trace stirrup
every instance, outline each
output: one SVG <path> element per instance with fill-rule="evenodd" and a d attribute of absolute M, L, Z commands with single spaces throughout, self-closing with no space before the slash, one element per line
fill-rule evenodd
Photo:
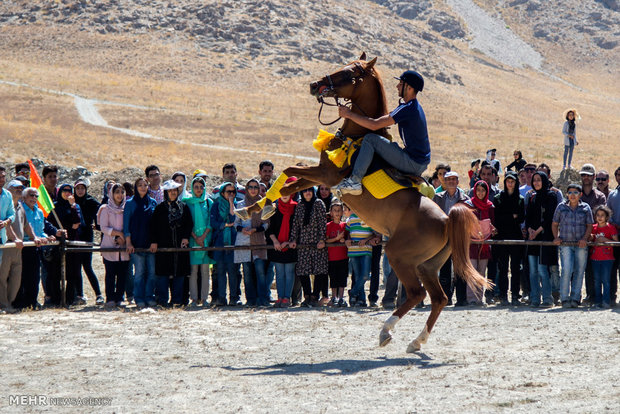
<path fill-rule="evenodd" d="M 250 216 L 247 210 L 247 208 L 240 208 L 238 209 L 234 209 L 234 214 L 240 219 L 244 221 L 250 219 Z"/>
<path fill-rule="evenodd" d="M 264 206 L 261 212 L 261 218 L 262 220 L 266 220 L 273 216 L 276 212 L 276 208 L 274 204 L 269 204 Z"/>

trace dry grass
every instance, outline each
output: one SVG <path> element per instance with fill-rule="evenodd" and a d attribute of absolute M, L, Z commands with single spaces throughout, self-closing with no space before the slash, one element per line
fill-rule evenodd
<path fill-rule="evenodd" d="M 308 82 L 337 67 L 313 62 L 302 63 L 313 76 L 301 79 L 276 78 L 251 68 L 241 73 L 219 71 L 207 65 L 223 61 L 221 56 L 196 57 L 188 48 L 143 42 L 139 47 L 119 36 L 118 42 L 129 49 L 120 52 L 112 49 L 106 56 L 82 50 L 67 50 L 51 65 L 47 56 L 40 56 L 28 49 L 22 51 L 10 50 L 0 65 L 0 78 L 76 93 L 86 97 L 149 106 L 154 110 L 128 108 L 101 104 L 98 109 L 110 125 L 132 129 L 185 142 L 229 146 L 265 151 L 258 154 L 211 150 L 194 146 L 132 137 L 104 128 L 92 127 L 81 122 L 70 97 L 61 97 L 27 89 L 0 85 L 0 134 L 6 138 L 2 151 L 4 160 L 19 161 L 33 156 L 69 166 L 81 164 L 92 170 L 119 169 L 127 165 L 140 167 L 152 162 L 160 164 L 164 170 L 192 170 L 198 166 L 217 174 L 224 162 L 236 161 L 242 177 L 254 176 L 259 159 L 273 158 L 278 170 L 295 162 L 292 158 L 269 155 L 274 152 L 316 156 L 310 144 L 320 126 L 316 120 L 317 104 L 307 91 Z M 606 78 L 586 91 L 579 91 L 542 74 L 526 70 L 503 70 L 476 63 L 463 50 L 448 52 L 444 57 L 462 78 L 465 86 L 447 85 L 429 79 L 420 100 L 426 110 L 433 151 L 433 162 L 448 161 L 464 175 L 471 159 L 483 156 L 486 149 L 496 147 L 503 166 L 508 163 L 515 148 L 521 149 L 528 161 L 547 162 L 555 172 L 561 167 L 563 109 L 573 105 L 579 108 L 583 118 L 577 130 L 581 144 L 576 148 L 573 166 L 592 161 L 597 168 L 615 169 L 620 159 L 617 132 L 620 128 L 618 86 L 610 87 Z M 183 73 L 173 73 L 167 81 L 159 74 L 151 77 L 148 62 L 160 60 L 163 67 L 173 67 L 170 51 L 174 49 L 184 62 Z M 97 61 L 108 62 L 116 55 L 127 59 L 127 64 L 117 68 L 102 64 L 103 70 L 97 68 Z M 389 104 L 395 105 L 397 100 L 394 84 L 386 80 Z M 385 80 L 396 73 L 388 70 L 383 72 Z M 328 119 L 335 113 L 327 111 L 324 118 Z M 130 50 L 139 57 L 128 56 Z"/>

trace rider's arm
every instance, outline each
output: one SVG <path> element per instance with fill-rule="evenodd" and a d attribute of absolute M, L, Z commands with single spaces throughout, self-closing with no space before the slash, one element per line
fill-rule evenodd
<path fill-rule="evenodd" d="M 349 119 L 359 125 L 370 130 L 375 131 L 389 126 L 395 124 L 394 119 L 388 114 L 376 119 L 371 118 L 352 112 L 348 107 L 340 106 L 339 109 L 339 114 L 341 117 Z"/>

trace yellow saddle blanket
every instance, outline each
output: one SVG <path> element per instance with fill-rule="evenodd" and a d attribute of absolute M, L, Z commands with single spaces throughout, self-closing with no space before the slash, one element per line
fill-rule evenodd
<path fill-rule="evenodd" d="M 362 180 L 363 185 L 375 198 L 380 199 L 385 198 L 399 190 L 409 188 L 415 188 L 423 195 L 432 199 L 435 194 L 433 187 L 424 182 L 418 184 L 410 180 L 404 185 L 396 181 L 391 177 L 382 169 L 381 169 L 365 176 Z M 334 164 L 341 168 L 346 160 L 350 163 L 353 155 L 361 145 L 362 138 L 355 140 L 348 138 L 341 147 L 331 151 L 327 151 L 328 157 Z M 321 129 L 319 134 L 312 145 L 320 152 L 326 149 L 328 142 L 336 136 Z"/>

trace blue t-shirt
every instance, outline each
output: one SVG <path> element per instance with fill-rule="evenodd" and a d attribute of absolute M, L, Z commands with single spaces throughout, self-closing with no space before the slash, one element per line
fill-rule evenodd
<path fill-rule="evenodd" d="M 389 114 L 398 125 L 399 133 L 405 145 L 405 150 L 414 161 L 420 164 L 426 164 L 430 163 L 430 146 L 425 115 L 423 110 L 416 98 L 406 103 L 400 105 Z"/>

